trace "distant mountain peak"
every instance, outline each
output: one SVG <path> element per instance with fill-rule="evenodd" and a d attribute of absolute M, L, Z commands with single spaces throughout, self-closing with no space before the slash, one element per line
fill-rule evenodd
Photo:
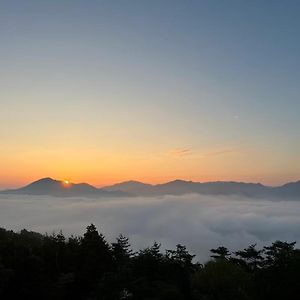
<path fill-rule="evenodd" d="M 131 180 L 129 181 L 121 182 L 113 185 L 104 187 L 103 189 L 107 191 L 121 191 L 129 193 L 138 194 L 143 193 L 147 190 L 151 189 L 153 186 L 153 185 L 137 181 Z"/>
<path fill-rule="evenodd" d="M 54 178 L 48 177 L 44 177 L 46 178 L 42 178 L 37 180 L 31 183 L 49 182 L 57 182 L 57 180 L 52 179 Z"/>
<path fill-rule="evenodd" d="M 109 192 L 102 189 L 98 189 L 95 187 L 87 183 L 82 183 L 76 184 L 69 182 L 54 179 L 50 177 L 46 177 L 37 180 L 25 186 L 18 189 L 2 191 L 1 193 L 9 194 L 30 195 L 45 195 L 52 196 L 67 197 L 71 196 L 74 197 L 81 196 L 85 197 L 112 196 L 127 196 L 129 195 L 121 191 L 119 192 Z"/>
<path fill-rule="evenodd" d="M 125 181 L 118 184 L 147 184 L 139 181 L 133 180 L 132 180 L 128 180 L 130 181 Z"/>
<path fill-rule="evenodd" d="M 193 183 L 193 181 L 189 181 L 180 179 L 177 179 L 173 180 L 169 182 L 165 183 L 168 184 L 186 184 Z"/>
<path fill-rule="evenodd" d="M 56 180 L 49 177 L 44 177 L 46 178 L 37 179 L 39 180 L 34 181 L 31 183 L 27 185 L 20 189 L 24 189 L 35 186 L 36 187 L 55 186 L 53 185 L 61 184 L 61 181 Z"/>

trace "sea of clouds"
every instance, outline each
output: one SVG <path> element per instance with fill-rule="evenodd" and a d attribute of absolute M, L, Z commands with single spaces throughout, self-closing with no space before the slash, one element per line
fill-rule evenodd
<path fill-rule="evenodd" d="M 39 196 L 28 196 L 0 195 L 0 227 L 19 231 L 24 228 L 42 233 L 62 232 L 67 235 L 82 235 L 87 225 L 94 223 L 105 236 L 110 243 L 121 233 L 129 237 L 134 250 L 144 248 L 151 245 L 155 241 L 161 243 L 163 249 L 172 249 L 179 243 L 186 245 L 190 252 L 194 253 L 201 262 L 209 258 L 209 249 L 223 245 L 232 250 L 241 249 L 255 242 L 259 246 L 267 245 L 278 239 L 286 241 L 295 241 L 300 242 L 300 201 L 277 201 L 265 199 L 253 199 L 234 196 L 210 196 L 196 195 L 128 198 L 103 198 L 99 199 L 79 198 L 62 198 Z"/>

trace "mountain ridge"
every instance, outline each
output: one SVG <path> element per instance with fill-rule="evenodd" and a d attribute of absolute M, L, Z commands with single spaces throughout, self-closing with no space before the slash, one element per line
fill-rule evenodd
<path fill-rule="evenodd" d="M 95 187 L 87 183 L 71 183 L 67 181 L 56 180 L 50 177 L 46 177 L 37 180 L 27 185 L 20 188 L 0 191 L 1 194 L 38 195 L 46 195 L 63 197 L 74 196 L 103 197 L 120 196 L 126 197 L 131 196 L 151 196 L 174 195 L 181 195 L 194 193 L 208 195 L 236 195 L 256 198 L 260 197 L 291 198 L 300 199 L 300 181 L 289 182 L 280 186 L 271 187 L 258 183 L 250 183 L 230 181 L 195 182 L 178 179 L 164 183 L 154 185 L 138 181 L 131 180 L 118 183 L 100 188 Z"/>
<path fill-rule="evenodd" d="M 280 186 L 274 187 L 264 185 L 260 183 L 250 183 L 230 181 L 223 181 L 201 182 L 188 181 L 177 179 L 169 182 L 152 185 L 136 181 L 131 181 L 123 182 L 109 186 L 102 187 L 102 189 L 109 191 L 125 191 L 124 183 L 126 187 L 126 191 L 129 191 L 137 196 L 146 196 L 171 195 L 181 195 L 193 193 L 209 195 L 238 195 L 252 197 L 264 197 L 268 196 L 273 197 L 277 197 L 300 198 L 300 181 L 290 182 Z M 137 184 L 140 189 L 134 189 Z"/>
<path fill-rule="evenodd" d="M 54 179 L 50 177 L 46 177 L 37 180 L 17 189 L 11 189 L 0 191 L 1 194 L 6 194 L 29 195 L 44 195 L 60 197 L 75 197 L 77 196 L 92 197 L 107 196 L 105 197 L 116 196 L 128 196 L 127 193 L 121 191 L 111 192 L 99 189 L 87 183 L 72 183 L 68 181 L 58 180 Z"/>

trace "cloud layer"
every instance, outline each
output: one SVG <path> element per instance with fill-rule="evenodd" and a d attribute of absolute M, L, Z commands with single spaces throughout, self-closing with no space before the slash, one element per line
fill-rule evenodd
<path fill-rule="evenodd" d="M 101 200 L 78 198 L 59 198 L 39 196 L 15 196 L 1 195 L 0 200 L 0 226 L 8 229 L 19 230 L 23 228 L 44 233 L 62 230 L 66 234 L 83 234 L 86 226 L 92 222 L 102 231 L 110 242 L 120 233 L 129 236 L 134 250 L 151 245 L 154 240 L 162 243 L 163 248 L 173 248 L 178 242 L 187 245 L 189 250 L 197 255 L 201 262 L 209 256 L 209 249 L 223 244 L 233 250 L 245 247 L 251 243 L 256 243 L 260 246 L 268 244 L 277 239 L 292 241 L 300 241 L 300 203 L 295 201 L 273 201 L 265 199 L 256 200 L 238 197 L 217 197 L 197 195 L 175 196 L 168 196 L 152 198 L 142 198 L 144 197 Z"/>

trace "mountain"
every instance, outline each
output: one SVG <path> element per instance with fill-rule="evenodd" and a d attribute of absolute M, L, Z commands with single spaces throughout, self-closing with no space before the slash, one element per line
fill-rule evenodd
<path fill-rule="evenodd" d="M 21 188 L 12 190 L 7 190 L 0 192 L 1 194 L 40 195 L 45 195 L 63 197 L 75 197 L 79 196 L 86 197 L 112 197 L 145 196 L 180 195 L 195 193 L 206 195 L 236 195 L 257 198 L 300 199 L 300 181 L 288 183 L 277 187 L 270 187 L 257 183 L 229 182 L 204 182 L 206 183 L 180 180 L 176 180 L 161 184 L 152 185 L 136 181 L 128 181 L 119 183 L 99 189 L 86 183 L 75 184 L 62 181 L 55 180 L 51 178 L 43 178 Z"/>
<path fill-rule="evenodd" d="M 174 195 L 181 195 L 195 193 L 209 195 L 237 195 L 258 198 L 258 197 L 287 198 L 293 198 L 300 199 L 300 182 L 289 183 L 279 187 L 270 187 L 257 183 L 229 182 L 204 182 L 206 183 L 180 180 L 176 180 L 162 184 L 152 185 L 133 181 L 125 182 L 102 188 L 105 190 L 110 191 L 120 191 L 129 192 L 132 194 L 140 196 Z"/>
<path fill-rule="evenodd" d="M 260 184 L 247 183 L 231 182 L 212 182 L 204 183 L 180 180 L 176 180 L 162 184 L 152 185 L 134 181 L 123 182 L 112 186 L 102 188 L 107 191 L 119 191 L 130 192 L 131 194 L 147 196 L 162 195 L 180 195 L 194 193 L 214 195 L 228 195 L 235 194 L 247 196 L 262 196 L 269 192 L 269 188 Z"/>
<path fill-rule="evenodd" d="M 86 183 L 77 184 L 61 181 L 55 180 L 48 177 L 33 182 L 19 189 L 7 190 L 0 192 L 3 194 L 9 194 L 32 195 L 44 195 L 62 197 L 72 197 L 81 196 L 85 197 L 112 196 L 128 196 L 128 194 L 122 191 L 111 192 L 100 189 Z"/>
<path fill-rule="evenodd" d="M 296 181 L 298 182 L 293 182 L 285 184 L 282 186 L 274 188 L 274 193 L 279 197 L 286 198 L 284 197 L 291 198 L 299 198 L 300 200 L 300 181 Z"/>
<path fill-rule="evenodd" d="M 247 183 L 235 182 L 212 182 L 204 183 L 188 181 L 179 180 L 175 180 L 164 184 L 157 185 L 156 188 L 159 194 L 164 194 L 170 192 L 175 195 L 180 195 L 188 193 L 197 193 L 209 195 L 233 195 L 233 194 L 245 196 L 262 196 L 267 192 L 268 188 L 260 184 Z"/>
<path fill-rule="evenodd" d="M 103 190 L 110 191 L 118 191 L 127 192 L 133 195 L 142 195 L 150 193 L 150 195 L 153 187 L 153 185 L 140 182 L 136 181 L 124 181 L 126 182 L 119 183 L 109 186 L 103 188 Z"/>

